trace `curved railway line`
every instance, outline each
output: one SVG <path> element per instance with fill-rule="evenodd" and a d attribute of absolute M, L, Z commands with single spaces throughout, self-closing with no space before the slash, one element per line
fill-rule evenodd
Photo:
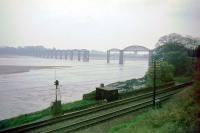
<path fill-rule="evenodd" d="M 30 123 L 19 126 L 16 127 L 3 130 L 0 131 L 2 133 L 11 133 L 32 132 L 44 132 L 48 133 L 55 132 L 69 132 L 77 130 L 100 122 L 105 121 L 109 119 L 114 118 L 121 115 L 136 111 L 137 110 L 151 106 L 152 106 L 153 103 L 152 98 L 153 94 L 154 93 L 151 92 L 147 93 L 119 100 L 102 105 L 97 106 L 84 109 L 65 114 L 61 116 L 41 121 L 37 122 Z M 190 85 L 194 82 L 189 82 L 167 88 L 158 90 L 156 94 L 158 100 L 159 98 L 161 102 L 167 99 L 172 95 L 176 93 L 182 88 Z M 71 121 L 67 123 L 69 124 L 61 124 L 61 126 L 55 128 L 53 127 L 49 129 L 43 127 L 47 127 L 59 123 L 63 122 L 65 121 Z M 93 114 L 95 115 L 86 119 L 80 119 L 78 118 Z M 109 110 L 110 108 L 111 112 L 101 113 L 99 114 L 101 115 L 96 115 L 97 113 L 102 111 Z M 42 130 L 37 130 L 39 129 L 44 129 Z M 74 119 L 78 119 L 79 120 L 74 120 Z M 121 108 L 118 107 L 123 107 Z"/>

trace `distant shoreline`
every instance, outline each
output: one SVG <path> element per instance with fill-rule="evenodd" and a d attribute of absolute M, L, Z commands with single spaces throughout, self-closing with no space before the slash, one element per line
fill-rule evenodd
<path fill-rule="evenodd" d="M 63 68 L 70 67 L 72 66 L 23 66 L 7 65 L 0 65 L 0 75 L 4 75 L 11 74 L 20 73 L 29 72 L 31 70 L 47 69 L 52 69 L 59 68 L 57 69 Z"/>

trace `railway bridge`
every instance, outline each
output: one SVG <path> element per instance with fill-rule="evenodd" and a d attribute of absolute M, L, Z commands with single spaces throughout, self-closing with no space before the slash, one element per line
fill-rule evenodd
<path fill-rule="evenodd" d="M 151 50 L 143 46 L 137 45 L 132 45 L 130 46 L 129 46 L 123 49 L 112 48 L 112 49 L 107 50 L 107 63 L 110 63 L 110 58 L 111 52 L 118 52 L 119 54 L 119 64 L 124 64 L 124 53 L 127 52 L 134 52 L 136 54 L 139 52 L 148 52 L 149 54 L 149 65 L 150 63 L 153 52 L 153 50 Z"/>
<path fill-rule="evenodd" d="M 32 56 L 44 58 L 54 59 L 58 59 L 73 60 L 77 59 L 79 61 L 83 60 L 84 62 L 88 62 L 89 60 L 89 50 L 85 49 L 78 49 L 66 50 L 50 49 L 46 49 L 42 50 L 34 50 L 36 51 L 32 52 Z"/>

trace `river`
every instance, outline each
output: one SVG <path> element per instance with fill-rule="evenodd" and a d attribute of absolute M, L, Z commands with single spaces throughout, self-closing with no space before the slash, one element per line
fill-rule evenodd
<path fill-rule="evenodd" d="M 40 110 L 48 107 L 55 98 L 55 87 L 53 83 L 57 78 L 60 82 L 60 91 L 62 103 L 69 102 L 81 99 L 83 94 L 95 90 L 95 87 L 102 83 L 107 84 L 119 81 L 127 80 L 133 78 L 138 78 L 143 77 L 147 70 L 148 64 L 148 60 L 141 60 L 125 61 L 125 65 L 119 65 L 117 61 L 113 61 L 109 64 L 106 63 L 106 60 L 90 60 L 90 62 L 84 62 L 72 61 L 49 59 L 36 58 L 24 57 L 0 57 L 0 66 L 5 69 L 1 69 L 2 73 L 0 75 L 0 120 L 9 118 L 23 114 L 32 112 Z M 9 70 L 14 67 L 15 69 L 15 66 L 23 69 L 26 66 L 37 66 L 37 69 L 32 69 L 23 71 L 19 71 L 16 73 Z M 47 66 L 41 69 L 41 66 Z M 11 73 L 6 73 L 6 71 L 10 71 Z M 49 66 L 55 66 L 57 66 L 53 68 Z"/>

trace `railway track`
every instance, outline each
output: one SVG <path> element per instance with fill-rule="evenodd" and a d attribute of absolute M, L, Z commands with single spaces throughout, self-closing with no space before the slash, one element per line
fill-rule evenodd
<path fill-rule="evenodd" d="M 7 129 L 0 131 L 0 132 L 5 133 L 12 132 L 10 133 L 26 132 L 39 128 L 67 120 L 69 120 L 86 115 L 111 108 L 127 104 L 133 102 L 152 97 L 153 93 L 151 92 L 143 94 L 137 96 L 124 99 L 113 102 L 111 102 L 107 104 L 89 108 L 78 111 L 72 112 L 61 116 L 46 120 L 31 123 L 16 127 Z M 112 118 L 114 118 L 110 116 L 119 116 L 119 114 L 124 114 L 128 110 L 132 110 L 132 111 L 147 107 L 152 105 L 152 100 L 147 101 L 149 102 L 145 101 L 137 104 L 133 106 L 132 106 L 125 111 L 124 110 L 119 112 L 114 112 L 110 114 L 107 114 L 89 119 L 86 121 L 82 121 L 66 126 L 59 128 L 60 131 L 61 130 L 67 130 L 67 132 L 73 131 L 76 129 L 82 128 L 86 126 L 90 123 L 94 124 L 102 121 L 99 120 L 105 121 L 105 120 Z M 192 84 L 192 82 L 188 82 L 186 83 L 164 89 L 158 91 L 157 94 L 157 95 L 171 92 L 172 90 L 175 91 Z M 58 129 L 54 129 L 47 132 L 56 132 L 59 130 Z M 160 99 L 162 100 L 163 98 L 166 99 L 166 97 L 164 97 Z M 174 94 L 175 92 L 172 94 L 170 94 L 170 96 Z M 81 126 L 77 126 L 78 123 Z M 98 120 L 95 119 L 100 119 Z M 105 115 L 105 119 L 104 117 Z"/>
<path fill-rule="evenodd" d="M 61 127 L 60 127 L 56 129 L 50 130 L 43 133 L 56 133 L 54 132 L 58 133 L 69 132 L 75 131 L 81 129 L 85 127 L 89 127 L 90 126 L 98 123 L 103 122 L 110 119 L 121 116 L 122 115 L 130 113 L 141 109 L 146 108 L 153 105 L 153 100 L 147 100 L 143 102 L 141 102 L 141 103 L 130 106 L 127 107 L 120 110 L 114 111 L 110 113 L 105 113 L 107 114 L 102 115 L 89 119 L 75 123 Z M 166 100 L 172 95 L 176 93 L 174 93 L 166 96 L 160 97 L 158 98 L 162 101 L 161 102 Z"/>

